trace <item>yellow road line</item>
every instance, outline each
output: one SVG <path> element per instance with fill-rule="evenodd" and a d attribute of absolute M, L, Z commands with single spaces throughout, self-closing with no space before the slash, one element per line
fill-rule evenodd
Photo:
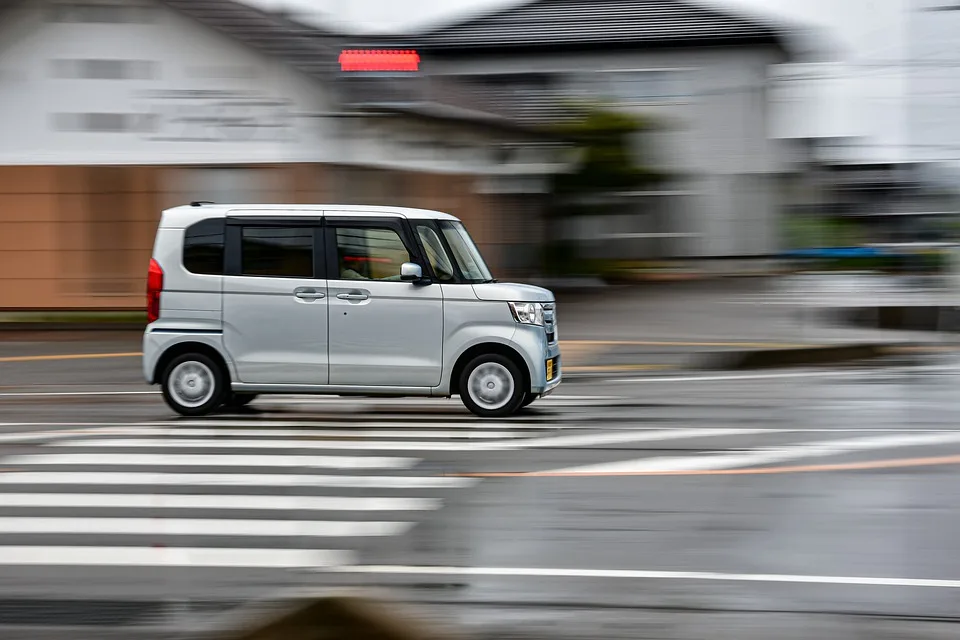
<path fill-rule="evenodd" d="M 818 465 L 788 466 L 745 469 L 660 471 L 638 472 L 509 472 L 472 473 L 453 474 L 462 477 L 493 478 L 518 478 L 522 477 L 539 478 L 608 477 L 645 476 L 711 476 L 734 475 L 770 475 L 857 470 L 871 470 L 960 464 L 960 455 L 934 457 L 881 460 L 874 461 Z"/>
<path fill-rule="evenodd" d="M 80 360 L 91 359 L 103 359 L 118 358 L 139 357 L 143 354 L 139 352 L 129 352 L 127 353 L 82 354 L 35 355 L 28 356 L 0 357 L 0 363 L 32 362 L 45 361 Z"/>

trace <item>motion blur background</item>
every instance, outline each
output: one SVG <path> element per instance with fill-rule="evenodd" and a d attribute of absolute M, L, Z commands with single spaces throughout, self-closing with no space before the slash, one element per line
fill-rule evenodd
<path fill-rule="evenodd" d="M 498 278 L 616 282 L 807 269 L 940 270 L 945 263 L 941 245 L 953 237 L 957 205 L 956 170 L 960 134 L 955 126 L 960 44 L 953 37 L 960 15 L 939 0 L 825 3 L 588 0 L 466 1 L 435 7 L 426 2 L 213 0 L 3 0 L 0 5 L 0 306 L 9 310 L 95 309 L 139 310 L 154 231 L 161 209 L 192 201 L 391 204 L 447 210 L 467 222 Z M 359 70 L 343 52 L 380 50 L 374 62 Z"/>

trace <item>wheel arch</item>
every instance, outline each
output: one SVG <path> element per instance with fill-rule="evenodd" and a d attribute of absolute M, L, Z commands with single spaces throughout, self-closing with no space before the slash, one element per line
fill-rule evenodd
<path fill-rule="evenodd" d="M 484 342 L 470 347 L 461 354 L 456 361 L 452 370 L 450 381 L 450 395 L 460 395 L 460 379 L 468 363 L 479 356 L 489 354 L 497 354 L 509 358 L 519 369 L 522 377 L 521 384 L 523 390 L 528 393 L 531 388 L 531 375 L 528 364 L 518 350 L 508 345 L 497 342 Z"/>
<path fill-rule="evenodd" d="M 171 362 L 179 356 L 194 353 L 202 354 L 210 358 L 220 369 L 229 391 L 231 380 L 230 369 L 225 359 L 218 349 L 206 343 L 193 341 L 187 341 L 174 344 L 161 354 L 154 369 L 153 378 L 154 382 L 161 382 L 161 377 Z"/>

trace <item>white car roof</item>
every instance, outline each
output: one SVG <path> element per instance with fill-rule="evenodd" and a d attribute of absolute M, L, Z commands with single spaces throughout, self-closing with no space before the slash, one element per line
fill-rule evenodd
<path fill-rule="evenodd" d="M 163 211 L 160 224 L 160 228 L 184 228 L 201 220 L 219 217 L 268 216 L 320 216 L 333 217 L 338 216 L 361 217 L 396 217 L 410 219 L 444 220 L 457 221 L 456 217 L 446 213 L 431 210 L 401 207 L 322 204 L 209 204 L 204 203 L 180 206 Z"/>

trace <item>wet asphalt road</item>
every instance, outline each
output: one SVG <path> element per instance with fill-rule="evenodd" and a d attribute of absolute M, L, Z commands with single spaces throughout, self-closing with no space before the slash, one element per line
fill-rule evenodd
<path fill-rule="evenodd" d="M 422 608 L 426 615 L 489 638 L 955 638 L 960 630 L 959 401 L 960 366 L 943 355 L 924 368 L 833 369 L 743 374 L 704 373 L 624 375 L 615 380 L 567 382 L 561 392 L 514 419 L 493 424 L 475 420 L 455 401 L 262 400 L 247 413 L 201 421 L 174 420 L 153 391 L 141 385 L 136 357 L 0 362 L 0 636 L 6 638 L 187 637 L 196 620 L 210 621 L 201 604 L 217 610 L 294 587 L 373 586 Z M 275 550 L 265 566 L 254 568 L 164 566 L 164 549 L 226 549 L 246 560 L 251 549 Z M 70 345 L 24 340 L 0 344 L 0 356 L 15 358 L 85 352 L 116 353 L 109 343 Z M 142 567 L 102 566 L 115 548 L 147 549 Z M 279 551 L 312 554 L 319 549 L 329 563 L 308 569 L 283 566 Z M 310 456 L 349 457 L 345 466 L 327 469 Z M 382 535 L 356 532 L 391 522 L 405 525 Z M 205 506 L 180 503 L 193 495 L 224 501 Z M 371 498 L 395 499 L 363 511 L 356 505 Z M 325 523 L 310 535 L 299 535 L 312 521 Z M 289 500 L 289 507 L 261 504 L 268 499 Z M 249 502 L 231 507 L 230 495 Z M 317 497 L 332 503 L 309 507 Z"/>

